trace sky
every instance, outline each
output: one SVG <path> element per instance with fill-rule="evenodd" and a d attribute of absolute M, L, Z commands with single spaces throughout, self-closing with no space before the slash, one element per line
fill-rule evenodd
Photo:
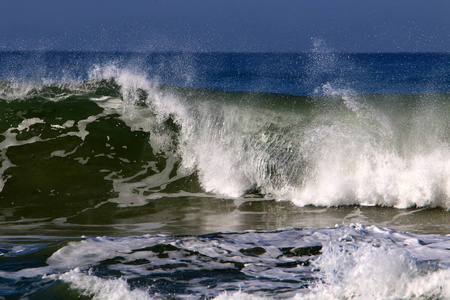
<path fill-rule="evenodd" d="M 450 52 L 450 1 L 446 0 L 165 0 L 82 0 L 72 1 L 50 0 L 2 0 L 0 4 L 0 50 L 65 50 L 120 51 L 251 52 L 298 52 L 311 51 L 315 40 L 323 40 L 333 52 Z"/>

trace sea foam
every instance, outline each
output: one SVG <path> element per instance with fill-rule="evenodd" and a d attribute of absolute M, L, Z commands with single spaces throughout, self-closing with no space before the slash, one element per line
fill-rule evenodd
<path fill-rule="evenodd" d="M 166 278 L 166 286 L 183 274 L 189 291 L 185 296 L 191 299 L 206 295 L 222 299 L 269 299 L 280 296 L 289 299 L 447 299 L 450 295 L 450 262 L 448 254 L 450 236 L 409 234 L 375 226 L 352 225 L 310 230 L 290 229 L 271 231 L 252 231 L 237 233 L 222 233 L 215 235 L 174 237 L 164 236 L 145 236 L 121 238 L 99 238 L 70 243 L 53 254 L 48 260 L 47 272 L 56 272 L 68 268 L 73 268 L 60 274 L 47 275 L 48 277 L 69 283 L 70 287 L 98 299 L 122 297 L 126 299 L 148 299 L 164 297 L 158 288 L 145 279 L 157 275 Z M 230 272 L 239 265 L 241 277 L 245 274 L 245 279 L 215 284 L 208 271 L 213 271 L 216 276 Z M 106 264 L 107 268 L 121 274 L 120 278 L 104 278 L 100 273 L 93 271 Z M 150 283 L 131 287 L 128 281 Z M 203 281 L 190 274 L 204 275 Z"/>

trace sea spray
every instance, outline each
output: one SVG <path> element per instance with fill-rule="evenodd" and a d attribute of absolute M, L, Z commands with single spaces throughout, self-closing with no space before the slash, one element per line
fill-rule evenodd
<path fill-rule="evenodd" d="M 435 98 L 436 106 L 446 109 L 446 97 L 439 95 L 425 95 L 403 100 L 401 96 L 383 97 L 379 100 L 371 96 L 360 96 L 334 89 L 329 85 L 324 85 L 325 98 L 307 99 L 306 109 L 287 112 L 281 107 L 275 106 L 270 111 L 257 106 L 257 101 L 249 102 L 246 97 L 259 97 L 248 95 L 230 95 L 229 99 L 223 99 L 223 94 L 199 91 L 183 94 L 147 89 L 149 97 L 145 100 L 161 125 L 170 120 L 179 126 L 176 132 L 168 133 L 174 139 L 183 167 L 189 170 L 197 170 L 202 186 L 206 191 L 236 197 L 256 188 L 262 192 L 278 199 L 292 200 L 300 206 L 311 204 L 323 206 L 345 204 L 380 205 L 402 207 L 431 205 L 447 207 L 448 189 L 450 177 L 448 168 L 450 156 L 447 150 L 448 138 L 445 133 L 446 115 L 431 105 L 423 109 L 428 119 L 433 118 L 433 124 L 419 122 L 423 115 L 417 116 L 414 108 L 430 98 Z M 120 88 L 127 90 L 131 87 Z"/>

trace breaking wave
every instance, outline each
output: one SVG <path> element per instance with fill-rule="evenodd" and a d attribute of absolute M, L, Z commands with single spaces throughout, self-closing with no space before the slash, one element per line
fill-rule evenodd
<path fill-rule="evenodd" d="M 1 82 L 0 95 L 5 106 L 21 106 L 12 102 L 47 101 L 65 103 L 89 99 L 103 110 L 103 114 L 116 117 L 126 123 L 129 128 L 149 133 L 149 141 L 153 154 L 163 156 L 168 167 L 167 172 L 176 172 L 181 178 L 195 173 L 202 191 L 229 197 L 235 197 L 255 193 L 281 200 L 289 200 L 300 206 L 310 205 L 329 206 L 353 204 L 391 206 L 399 208 L 429 206 L 450 207 L 450 175 L 449 96 L 445 94 L 395 95 L 358 95 L 349 90 L 336 89 L 330 84 L 323 85 L 316 96 L 296 96 L 277 94 L 220 91 L 203 89 L 179 88 L 159 85 L 144 74 L 112 65 L 94 67 L 88 81 L 63 83 L 29 83 Z M 4 173 L 8 166 L 6 148 L 43 139 L 36 136 L 26 141 L 17 141 L 17 132 L 23 133 L 38 124 L 47 122 L 44 117 L 22 118 L 20 123 L 5 129 L 2 145 L 4 162 L 2 169 Z M 69 114 L 63 123 L 46 125 L 77 128 L 72 134 L 82 138 L 88 134 L 83 128 L 93 121 L 99 122 L 99 114 L 90 113 L 84 121 L 74 121 Z M 158 179 L 141 179 L 141 185 L 160 186 L 168 183 L 169 178 L 161 173 Z M 126 193 L 126 180 L 114 179 L 116 191 Z"/>

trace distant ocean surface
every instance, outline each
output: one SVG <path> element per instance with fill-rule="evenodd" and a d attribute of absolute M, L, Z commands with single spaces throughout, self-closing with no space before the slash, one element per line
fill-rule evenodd
<path fill-rule="evenodd" d="M 419 299 L 450 299 L 450 54 L 410 53 L 368 54 L 333 53 L 319 47 L 308 53 L 266 54 L 224 53 L 4 52 L 0 52 L 0 299 Z"/>

